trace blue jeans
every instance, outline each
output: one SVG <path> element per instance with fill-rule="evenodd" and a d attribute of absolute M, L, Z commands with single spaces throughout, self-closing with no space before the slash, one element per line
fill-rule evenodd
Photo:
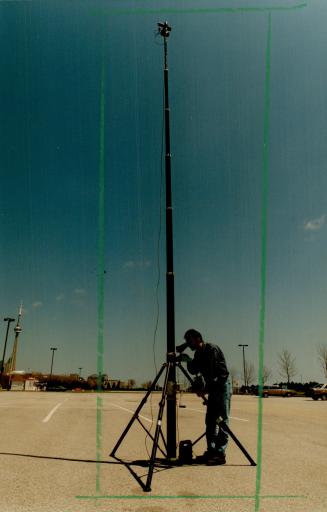
<path fill-rule="evenodd" d="M 206 435 L 208 451 L 213 454 L 218 453 L 225 453 L 228 441 L 228 435 L 221 429 L 217 423 L 217 418 L 221 417 L 228 426 L 229 421 L 230 405 L 232 390 L 231 383 L 228 378 L 225 383 L 209 390 L 206 418 Z"/>

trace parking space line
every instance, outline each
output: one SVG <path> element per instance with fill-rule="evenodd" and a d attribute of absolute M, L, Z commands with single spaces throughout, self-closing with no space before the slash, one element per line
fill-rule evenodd
<path fill-rule="evenodd" d="M 238 417 L 231 416 L 228 418 L 240 421 L 248 422 L 251 420 L 247 419 L 240 418 Z M 206 410 L 201 410 L 192 408 L 187 406 L 186 408 L 193 411 L 199 412 L 205 414 L 206 412 Z"/>
<path fill-rule="evenodd" d="M 135 411 L 128 409 L 118 405 L 111 402 L 106 402 L 106 404 L 112 405 L 116 407 L 132 414 L 136 413 L 135 412 Z M 148 422 L 151 423 L 154 421 L 144 416 L 139 414 L 138 416 Z"/>
<path fill-rule="evenodd" d="M 240 421 L 248 422 L 250 421 L 249 419 L 245 419 L 237 417 L 230 416 L 230 419 L 232 419 Z"/>
<path fill-rule="evenodd" d="M 44 423 L 48 422 L 51 418 L 52 416 L 62 404 L 68 400 L 69 399 L 67 399 L 62 402 L 58 403 L 50 412 L 42 421 Z"/>
<path fill-rule="evenodd" d="M 206 410 L 201 410 L 193 408 L 186 406 L 186 409 L 191 410 L 197 412 L 199 412 L 205 414 L 206 412 Z"/>

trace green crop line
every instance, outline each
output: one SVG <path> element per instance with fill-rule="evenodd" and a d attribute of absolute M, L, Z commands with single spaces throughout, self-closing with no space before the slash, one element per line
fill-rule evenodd
<path fill-rule="evenodd" d="M 259 373 L 258 377 L 259 383 L 258 420 L 257 454 L 256 491 L 255 512 L 258 512 L 260 508 L 260 496 L 262 469 L 262 421 L 263 413 L 262 392 L 261 394 L 263 379 L 264 351 L 265 331 L 266 293 L 267 252 L 267 224 L 268 202 L 269 170 L 269 131 L 270 109 L 270 83 L 271 61 L 271 15 L 269 12 L 265 62 L 265 81 L 264 104 L 264 136 L 263 159 L 263 179 L 261 227 L 262 234 L 261 245 L 261 280 L 260 303 L 260 316 L 259 339 Z"/>
<path fill-rule="evenodd" d="M 135 500 L 144 499 L 248 499 L 253 500 L 257 496 L 251 495 L 241 495 L 237 496 L 233 495 L 195 495 L 197 496 L 189 495 L 184 496 L 156 495 L 149 496 L 141 495 L 106 495 L 100 496 L 76 496 L 77 499 L 86 500 L 90 500 L 97 499 L 95 500 L 118 499 L 131 499 L 129 500 L 137 499 Z M 294 495 L 264 495 L 260 497 L 263 499 L 306 499 L 306 496 Z"/>
<path fill-rule="evenodd" d="M 257 6 L 249 7 L 234 7 L 200 8 L 159 8 L 155 9 L 147 8 L 125 8 L 121 9 L 109 8 L 97 9 L 96 12 L 105 12 L 111 15 L 134 15 L 157 14 L 204 14 L 227 13 L 251 13 L 258 12 L 263 13 L 275 11 L 292 11 L 302 9 L 308 5 L 305 3 L 289 6 L 273 6 L 261 7 Z"/>
<path fill-rule="evenodd" d="M 104 32 L 103 30 L 102 41 L 101 76 L 100 83 L 100 115 L 99 138 L 99 202 L 98 225 L 98 332 L 97 355 L 97 392 L 101 390 L 103 367 L 104 341 L 104 267 L 105 213 L 105 159 L 104 155 L 105 139 L 105 63 L 104 38 Z M 102 431 L 102 398 L 97 394 L 96 407 L 96 458 L 97 462 L 96 467 L 96 493 L 100 492 L 100 470 Z"/>
<path fill-rule="evenodd" d="M 290 6 L 251 7 L 201 8 L 170 8 L 148 9 L 142 8 L 126 9 L 102 8 L 93 11 L 101 14 L 116 15 L 175 14 L 253 13 L 268 13 L 268 23 L 265 58 L 264 125 L 263 170 L 262 205 L 261 214 L 261 272 L 258 355 L 259 361 L 259 390 L 262 389 L 263 377 L 265 329 L 266 295 L 267 252 L 268 179 L 269 175 L 269 137 L 270 103 L 271 44 L 271 13 L 278 11 L 294 11 L 306 8 L 307 2 Z M 261 393 L 259 393 L 258 406 L 257 464 L 255 495 L 189 495 L 185 496 L 155 495 L 101 495 L 100 490 L 101 447 L 102 435 L 102 398 L 97 394 L 96 431 L 96 496 L 75 496 L 80 500 L 133 500 L 188 499 L 199 500 L 203 499 L 238 500 L 254 500 L 255 512 L 259 512 L 261 500 L 307 499 L 307 496 L 291 495 L 261 495 L 262 461 L 262 429 L 263 405 Z M 104 337 L 104 272 L 105 194 L 105 158 L 104 154 L 105 140 L 105 61 L 104 38 L 105 31 L 103 30 L 100 88 L 99 162 L 99 207 L 98 230 L 98 332 L 97 355 L 98 392 L 100 388 L 100 378 L 103 371 Z"/>

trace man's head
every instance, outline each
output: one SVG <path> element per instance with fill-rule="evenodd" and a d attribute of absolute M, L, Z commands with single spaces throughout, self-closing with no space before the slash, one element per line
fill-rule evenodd
<path fill-rule="evenodd" d="M 190 329 L 184 334 L 184 338 L 189 348 L 194 351 L 202 347 L 204 342 L 201 333 L 197 331 L 194 329 Z"/>

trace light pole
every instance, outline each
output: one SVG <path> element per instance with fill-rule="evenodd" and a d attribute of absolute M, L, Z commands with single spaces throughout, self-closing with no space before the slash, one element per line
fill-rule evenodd
<path fill-rule="evenodd" d="M 52 371 L 53 367 L 54 353 L 57 349 L 56 347 L 51 347 L 50 349 L 52 352 L 51 368 L 50 371 L 50 381 L 52 378 Z"/>
<path fill-rule="evenodd" d="M 243 369 L 244 383 L 245 388 L 246 386 L 245 369 L 245 353 L 244 348 L 249 346 L 247 345 L 249 344 L 240 344 L 237 346 L 242 347 L 243 353 Z"/>
<path fill-rule="evenodd" d="M 2 382 L 2 378 L 4 369 L 5 359 L 6 349 L 8 337 L 8 335 L 11 321 L 12 323 L 16 319 L 7 317 L 3 320 L 8 323 L 7 324 L 6 334 L 4 348 L 2 360 L 1 364 L 0 377 L 0 383 Z"/>
<path fill-rule="evenodd" d="M 78 368 L 79 370 L 79 378 L 81 378 L 81 370 L 84 368 L 80 367 Z"/>

